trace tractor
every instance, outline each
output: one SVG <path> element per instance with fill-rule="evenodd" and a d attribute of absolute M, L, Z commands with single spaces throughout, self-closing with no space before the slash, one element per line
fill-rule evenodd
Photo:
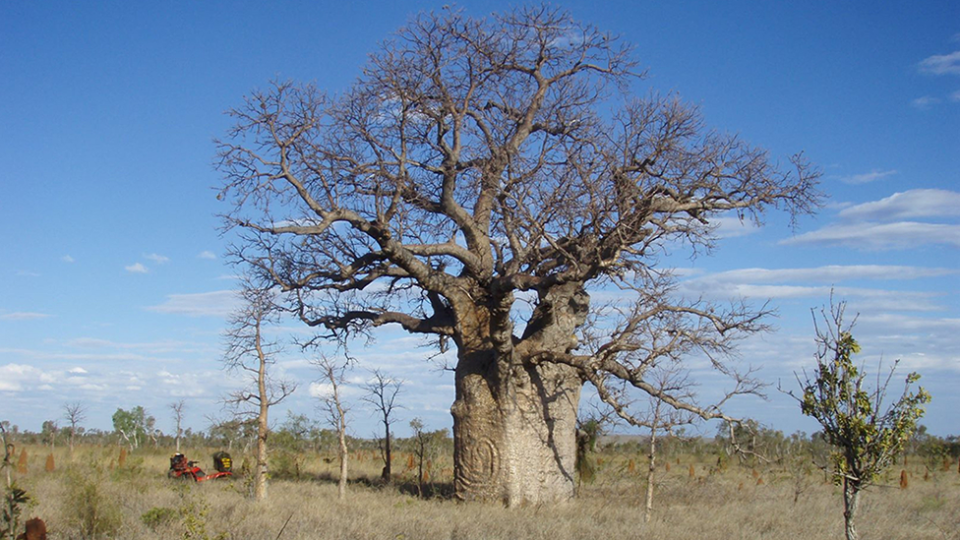
<path fill-rule="evenodd" d="M 185 455 L 179 452 L 170 457 L 170 468 L 168 472 L 168 477 L 173 479 L 190 480 L 197 482 L 201 482 L 209 480 L 229 477 L 233 475 L 232 470 L 232 458 L 227 452 L 221 451 L 213 454 L 214 466 L 217 472 L 207 475 L 204 472 L 195 461 L 188 461 Z"/>

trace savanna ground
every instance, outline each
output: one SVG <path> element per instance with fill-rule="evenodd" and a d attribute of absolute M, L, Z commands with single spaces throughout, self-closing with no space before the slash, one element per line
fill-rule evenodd
<path fill-rule="evenodd" d="M 78 446 L 72 458 L 64 447 L 53 450 L 55 470 L 46 471 L 50 447 L 28 446 L 28 473 L 13 473 L 14 479 L 32 497 L 21 518 L 39 516 L 46 521 L 50 539 L 123 538 L 166 539 L 539 539 L 632 538 L 655 539 L 822 539 L 843 537 L 841 494 L 818 469 L 806 465 L 731 463 L 718 467 L 715 456 L 678 455 L 660 463 L 652 520 L 645 524 L 643 505 L 646 470 L 644 456 L 635 450 L 608 449 L 594 456 L 596 472 L 592 483 L 581 485 L 578 498 L 562 505 L 508 509 L 496 504 L 458 503 L 449 496 L 452 469 L 449 456 L 430 464 L 430 477 L 424 498 L 417 497 L 417 484 L 409 453 L 395 455 L 396 481 L 386 486 L 378 481 L 381 464 L 372 451 L 351 453 L 351 484 L 345 501 L 338 500 L 335 479 L 337 464 L 331 455 L 305 454 L 299 478 L 273 478 L 265 502 L 257 503 L 248 498 L 248 476 L 196 484 L 166 478 L 171 449 L 139 449 L 118 466 L 119 448 Z M 910 463 L 907 467 L 909 487 L 899 488 L 901 464 L 867 492 L 859 516 L 859 528 L 863 539 L 960 539 L 960 477 L 955 461 L 948 470 Z M 212 449 L 186 448 L 184 454 L 212 473 Z M 234 451 L 235 470 L 240 469 L 245 456 Z"/>

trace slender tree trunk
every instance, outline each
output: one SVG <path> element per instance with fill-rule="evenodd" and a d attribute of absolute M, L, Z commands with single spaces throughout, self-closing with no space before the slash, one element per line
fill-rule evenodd
<path fill-rule="evenodd" d="M 254 487 L 254 500 L 259 501 L 266 500 L 267 494 L 268 468 L 267 455 L 267 440 L 269 432 L 268 416 L 269 404 L 267 393 L 266 370 L 266 357 L 261 348 L 259 320 L 255 329 L 255 344 L 259 358 L 259 365 L 257 382 L 259 399 L 256 465 Z M 232 446 L 232 438 L 229 446 Z"/>
<path fill-rule="evenodd" d="M 385 421 L 385 437 L 384 444 L 385 464 L 382 476 L 383 480 L 389 482 L 392 476 L 392 470 L 391 437 L 389 423 Z"/>
<path fill-rule="evenodd" d="M 644 518 L 645 522 L 649 522 L 651 518 L 652 514 L 656 460 L 656 438 L 657 429 L 656 420 L 651 427 L 651 432 L 649 446 L 647 481 L 645 500 L 645 513 Z M 658 401 L 656 416 L 658 413 L 660 404 Z"/>
<path fill-rule="evenodd" d="M 859 536 L 855 527 L 855 517 L 858 509 L 860 492 L 860 486 L 855 482 L 845 477 L 844 482 L 844 508 L 845 530 L 846 540 L 858 540 Z"/>
<path fill-rule="evenodd" d="M 340 465 L 340 475 L 338 483 L 338 498 L 342 500 L 346 498 L 346 493 L 348 473 L 348 450 L 346 442 L 346 424 L 343 410 L 338 400 L 336 404 L 339 415 L 338 438 L 339 446 L 338 450 Z"/>

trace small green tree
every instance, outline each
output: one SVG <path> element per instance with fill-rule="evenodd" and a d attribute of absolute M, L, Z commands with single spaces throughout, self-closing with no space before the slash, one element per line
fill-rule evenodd
<path fill-rule="evenodd" d="M 803 390 L 802 399 L 788 393 L 800 401 L 802 413 L 815 419 L 822 425 L 825 438 L 834 448 L 834 481 L 843 485 L 845 530 L 847 540 L 858 539 L 854 521 L 861 491 L 875 482 L 879 474 L 892 463 L 917 428 L 917 423 L 924 413 L 923 405 L 930 401 L 930 396 L 921 386 L 912 394 L 909 388 L 921 378 L 915 371 L 907 375 L 902 396 L 894 403 L 885 409 L 884 398 L 899 361 L 895 362 L 886 379 L 872 390 L 865 388 L 866 372 L 853 363 L 853 356 L 862 350 L 851 334 L 853 323 L 845 325 L 843 321 L 845 302 L 840 302 L 821 312 L 825 327 L 821 329 L 815 318 L 816 338 L 818 344 L 816 373 L 812 379 L 805 372 L 803 381 L 797 376 Z"/>
<path fill-rule="evenodd" d="M 155 423 L 155 419 L 151 416 L 150 417 L 142 406 L 137 406 L 127 411 L 119 407 L 112 417 L 114 430 L 120 435 L 121 439 L 128 443 L 131 451 L 135 450 L 145 438 L 148 434 L 148 429 Z"/>

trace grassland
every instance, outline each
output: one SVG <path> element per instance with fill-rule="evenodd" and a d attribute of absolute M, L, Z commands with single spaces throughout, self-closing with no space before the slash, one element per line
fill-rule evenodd
<path fill-rule="evenodd" d="M 55 471 L 45 470 L 49 447 L 28 447 L 28 473 L 12 475 L 33 499 L 23 516 L 44 518 L 52 539 L 110 538 L 151 539 L 445 539 L 542 539 L 553 540 L 599 538 L 628 539 L 813 539 L 842 538 L 841 495 L 819 470 L 792 465 L 730 465 L 718 470 L 714 457 L 676 456 L 659 468 L 654 513 L 650 523 L 643 522 L 644 457 L 622 451 L 599 454 L 596 479 L 580 487 L 578 499 L 556 506 L 507 509 L 495 504 L 462 504 L 448 498 L 452 469 L 448 457 L 431 464 L 430 496 L 418 499 L 406 453 L 396 456 L 394 468 L 402 472 L 396 482 L 384 486 L 376 480 L 381 466 L 370 451 L 351 455 L 351 483 L 346 500 L 338 501 L 335 482 L 336 464 L 329 455 L 306 455 L 300 479 L 272 479 L 266 502 L 256 504 L 248 496 L 245 478 L 196 484 L 166 479 L 170 449 L 142 449 L 129 455 L 120 468 L 118 447 L 78 447 L 72 459 L 65 448 L 54 449 Z M 899 488 L 900 467 L 890 471 L 882 486 L 868 490 L 860 513 L 859 528 L 863 539 L 960 539 L 960 477 L 956 469 L 931 471 L 920 465 L 908 469 L 909 488 Z M 211 449 L 186 449 L 185 454 L 212 470 Z M 245 456 L 233 453 L 238 469 Z"/>

